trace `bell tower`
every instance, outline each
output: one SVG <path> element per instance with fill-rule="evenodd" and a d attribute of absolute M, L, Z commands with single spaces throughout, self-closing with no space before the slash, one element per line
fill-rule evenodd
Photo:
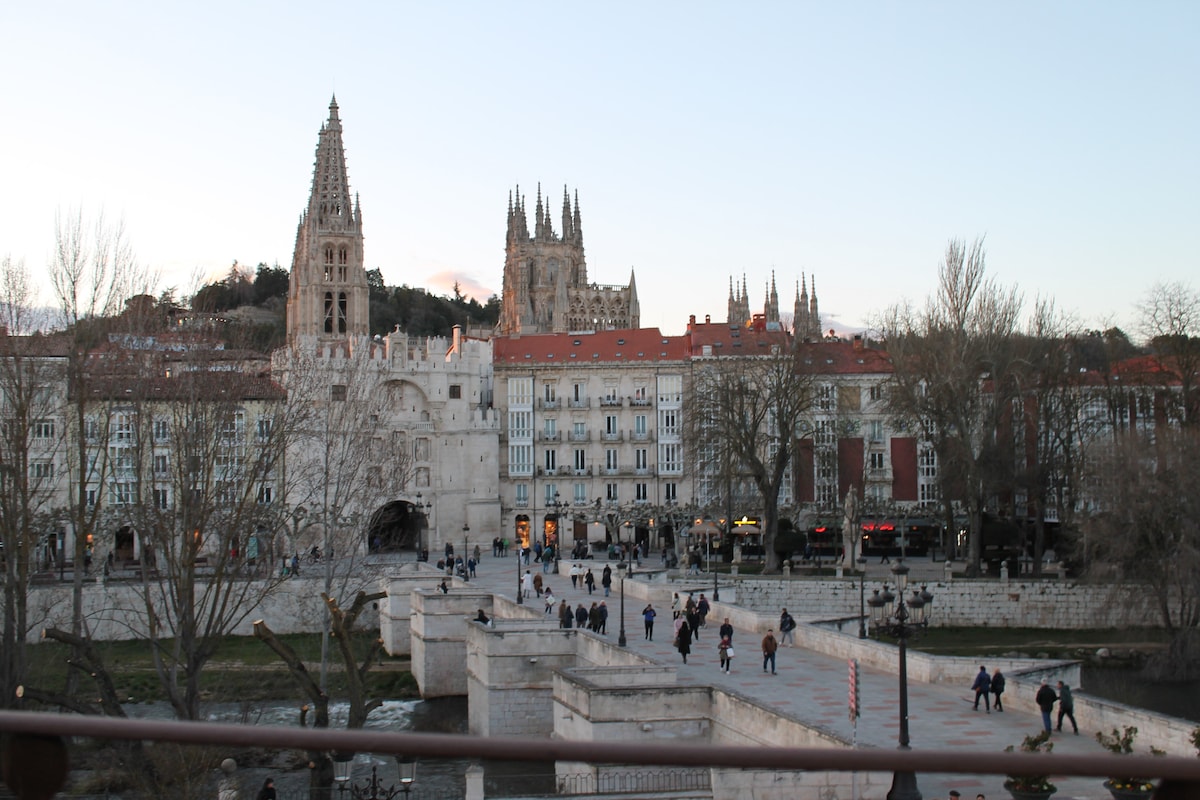
<path fill-rule="evenodd" d="M 356 197 L 351 203 L 338 107 L 335 96 L 329 105 L 329 117 L 320 130 L 309 203 L 299 222 L 289 284 L 287 308 L 287 332 L 289 345 L 294 347 L 304 340 L 330 341 L 369 336 L 369 293 L 364 264 L 361 208 Z"/>

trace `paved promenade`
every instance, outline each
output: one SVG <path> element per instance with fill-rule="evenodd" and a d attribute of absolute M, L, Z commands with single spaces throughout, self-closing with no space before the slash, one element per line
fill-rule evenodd
<path fill-rule="evenodd" d="M 849 741 L 855 732 L 848 717 L 848 666 L 845 660 L 798 647 L 779 648 L 776 675 L 763 674 L 760 646 L 762 632 L 734 631 L 735 661 L 731 674 L 718 670 L 717 628 L 722 620 L 710 617 L 685 665 L 671 644 L 673 633 L 669 608 L 660 608 L 653 641 L 644 640 L 640 601 L 626 601 L 627 645 L 639 653 L 677 667 L 680 683 L 719 685 L 744 694 Z M 1040 714 L 1015 709 L 1033 707 L 1028 698 L 1011 698 L 1013 708 L 1002 713 L 974 711 L 969 680 L 958 686 L 917 683 L 909 680 L 910 739 L 912 749 L 967 749 L 999 752 L 1041 729 Z M 896 747 L 898 734 L 898 677 L 888 672 L 860 666 L 861 715 L 857 726 L 857 742 L 872 747 Z M 952 788 L 969 800 L 981 792 L 988 798 L 1008 798 L 1003 776 L 946 775 L 918 774 L 918 783 L 925 799 L 945 798 Z M 514 556 L 496 559 L 485 553 L 474 585 L 513 598 L 516 586 L 517 567 Z M 1098 778 L 1051 778 L 1059 788 L 1055 800 L 1098 799 L 1111 797 Z M 1103 753 L 1086 718 L 1080 719 L 1081 733 L 1054 733 L 1056 753 Z M 544 575 L 558 599 L 587 605 L 604 595 L 600 587 L 590 599 L 584 586 L 572 590 L 568 576 Z M 941 578 L 944 564 L 911 560 L 912 580 Z M 615 591 L 607 600 L 610 611 L 608 637 L 615 642 L 620 628 L 620 594 Z M 883 581 L 890 567 L 873 561 L 868 566 L 868 583 Z M 604 560 L 589 561 L 598 579 Z M 817 610 L 804 609 L 804 617 Z"/>

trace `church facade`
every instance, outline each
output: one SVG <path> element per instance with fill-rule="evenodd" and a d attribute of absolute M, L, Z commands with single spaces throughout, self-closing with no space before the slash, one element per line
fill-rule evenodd
<path fill-rule="evenodd" d="M 633 271 L 627 286 L 601 285 L 588 280 L 578 194 L 572 199 L 564 186 L 560 233 L 555 232 L 547 198 L 544 203 L 539 184 L 534 215 L 534 234 L 530 236 L 524 198 L 518 186 L 509 201 L 500 319 L 497 331 L 500 335 L 578 332 L 639 328 L 640 314 Z"/>

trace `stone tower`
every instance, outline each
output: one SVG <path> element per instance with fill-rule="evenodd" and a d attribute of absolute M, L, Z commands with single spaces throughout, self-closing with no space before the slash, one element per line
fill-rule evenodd
<path fill-rule="evenodd" d="M 799 341 L 820 341 L 824 335 L 821 326 L 815 282 L 815 277 L 812 283 L 812 295 L 810 300 L 808 289 L 807 277 L 802 275 L 801 285 L 797 287 L 797 295 L 794 306 L 794 316 L 793 331 L 795 338 Z"/>
<path fill-rule="evenodd" d="M 289 284 L 287 311 L 288 344 L 296 346 L 303 340 L 330 341 L 369 335 L 368 288 L 363 257 L 362 214 L 357 198 L 351 203 L 338 107 L 334 96 L 329 107 L 329 117 L 320 130 L 316 153 L 311 194 L 308 205 L 299 222 Z"/>
<path fill-rule="evenodd" d="M 500 317 L 498 331 L 501 335 L 634 328 L 639 326 L 640 314 L 633 272 L 628 286 L 606 286 L 588 282 L 578 197 L 577 192 L 573 201 L 564 186 L 560 234 L 555 234 L 548 199 L 544 204 L 539 183 L 534 216 L 534 233 L 530 237 L 524 197 L 518 187 L 509 197 L 505 259 Z"/>

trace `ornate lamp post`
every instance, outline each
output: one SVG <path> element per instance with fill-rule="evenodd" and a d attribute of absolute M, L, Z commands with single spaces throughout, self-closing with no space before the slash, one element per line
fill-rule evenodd
<path fill-rule="evenodd" d="M 353 753 L 333 753 L 334 779 L 341 798 L 348 789 L 353 800 L 392 800 L 401 793 L 408 798 L 416 779 L 416 758 L 399 754 L 395 756 L 398 784 L 384 785 L 378 775 L 378 765 L 372 762 L 370 781 L 359 784 L 351 783 L 351 773 L 353 762 Z"/>
<path fill-rule="evenodd" d="M 622 539 L 622 550 L 625 557 L 623 561 L 618 564 L 618 568 L 621 572 L 620 593 L 620 627 L 618 641 L 618 647 L 627 647 L 627 639 L 625 625 L 625 595 L 624 586 L 626 578 L 632 573 L 633 561 Z M 631 526 L 630 522 L 626 520 L 624 527 L 627 533 Z"/>
<path fill-rule="evenodd" d="M 468 537 L 470 529 L 468 524 L 464 524 L 462 528 L 464 537 L 463 562 L 464 571 L 463 576 L 464 582 L 470 582 L 470 570 L 468 566 L 469 552 Z"/>
<path fill-rule="evenodd" d="M 926 627 L 928 623 L 928 611 L 934 597 L 926 590 L 919 592 L 915 590 L 906 603 L 904 595 L 907 589 L 909 568 L 901 560 L 891 569 L 896 581 L 897 595 L 891 595 L 885 583 L 883 595 L 875 594 L 869 602 L 877 629 L 882 630 L 897 639 L 899 648 L 899 750 L 909 750 L 907 675 L 907 640 Z M 886 800 L 923 800 L 917 784 L 915 773 L 908 771 L 896 771 L 893 775 L 893 783 Z"/>

